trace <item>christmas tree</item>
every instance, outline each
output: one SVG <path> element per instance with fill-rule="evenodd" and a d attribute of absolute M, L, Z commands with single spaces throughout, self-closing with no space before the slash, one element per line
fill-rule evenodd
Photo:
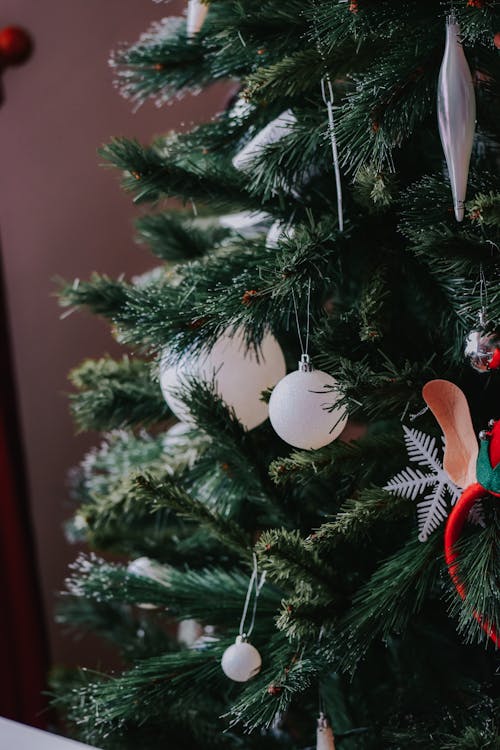
<path fill-rule="evenodd" d="M 62 305 L 87 309 L 110 320 L 124 358 L 84 362 L 72 372 L 72 410 L 79 429 L 103 431 L 103 442 L 84 459 L 73 484 L 78 506 L 68 531 L 94 550 L 74 563 L 59 615 L 61 622 L 96 631 L 119 646 L 126 666 L 112 675 L 82 673 L 54 678 L 56 700 L 80 739 L 103 748 L 307 748 L 354 750 L 425 748 L 468 750 L 500 747 L 495 685 L 496 647 L 500 630 L 500 480 L 494 470 L 500 458 L 495 420 L 500 417 L 498 361 L 500 206 L 500 11 L 494 1 L 385 0 L 189 1 L 187 18 L 168 18 L 111 58 L 119 88 L 136 106 L 149 98 L 161 104 L 219 81 L 238 81 L 238 92 L 224 113 L 189 132 L 168 134 L 149 145 L 117 137 L 101 150 L 107 161 L 123 172 L 123 187 L 148 208 L 137 221 L 138 238 L 158 259 L 157 269 L 131 282 L 97 275 L 61 290 Z M 184 207 L 174 209 L 163 199 L 176 198 Z"/>

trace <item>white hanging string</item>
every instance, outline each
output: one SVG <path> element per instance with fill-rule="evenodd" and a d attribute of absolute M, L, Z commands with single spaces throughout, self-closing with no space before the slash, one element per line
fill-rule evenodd
<path fill-rule="evenodd" d="M 336 185 L 338 220 L 340 233 L 344 230 L 343 212 L 343 201 L 338 151 L 335 133 L 333 113 L 333 90 L 329 74 L 327 74 L 321 78 L 321 90 L 323 100 L 327 108 L 329 128 L 328 130 L 331 144 L 333 162 Z"/>
<path fill-rule="evenodd" d="M 257 606 L 257 601 L 265 581 L 266 574 L 265 570 L 261 576 L 259 581 L 258 576 L 258 566 L 256 554 L 253 552 L 253 570 L 250 578 L 239 629 L 239 635 L 243 637 L 249 637 L 253 630 L 255 622 Z M 255 589 L 252 615 L 249 628 L 245 632 L 245 623 L 252 594 L 253 589 Z"/>
<path fill-rule="evenodd" d="M 292 297 L 294 309 L 297 331 L 302 355 L 308 355 L 310 332 L 310 313 L 311 291 L 311 279 L 310 276 L 308 281 L 307 302 L 307 310 L 305 346 L 304 346 L 303 342 L 296 298 L 294 289 L 292 285 Z"/>
<path fill-rule="evenodd" d="M 486 278 L 484 272 L 483 264 L 481 262 L 480 266 L 480 270 L 479 274 L 480 278 L 480 303 L 479 322 L 480 326 L 484 326 L 486 322 L 486 312 L 488 305 L 488 298 L 487 285 Z"/>

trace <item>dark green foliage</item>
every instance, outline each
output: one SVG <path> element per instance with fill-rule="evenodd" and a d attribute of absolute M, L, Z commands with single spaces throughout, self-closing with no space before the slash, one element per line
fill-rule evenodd
<path fill-rule="evenodd" d="M 313 747 L 318 698 L 334 724 L 337 750 L 492 750 L 500 747 L 494 653 L 472 612 L 480 611 L 500 628 L 498 501 L 484 501 L 484 527 L 468 525 L 460 550 L 465 602 L 457 594 L 443 562 L 441 527 L 423 544 L 417 540 L 415 503 L 381 489 L 408 463 L 400 423 L 441 437 L 431 412 L 423 413 L 422 386 L 432 378 L 445 378 L 464 386 L 477 427 L 499 415 L 499 373 L 474 374 L 463 359 L 464 338 L 475 324 L 481 303 L 487 302 L 488 332 L 500 325 L 500 170 L 500 58 L 492 39 L 500 28 L 499 3 L 455 1 L 465 52 L 473 73 L 478 107 L 476 136 L 463 223 L 456 222 L 436 124 L 436 87 L 444 43 L 444 17 L 450 5 L 429 0 L 289 0 L 212 0 L 202 32 L 188 40 L 183 17 L 156 24 L 134 45 L 115 51 L 112 62 L 119 89 L 138 106 L 149 98 L 160 104 L 206 87 L 212 81 L 238 81 L 239 91 L 219 116 L 182 134 L 167 134 L 148 147 L 128 138 L 113 139 L 100 154 L 122 173 L 124 188 L 152 212 L 137 219 L 138 241 L 147 245 L 162 265 L 135 283 L 98 276 L 62 288 L 61 304 L 85 309 L 109 319 L 118 342 L 134 348 L 134 356 L 85 363 L 73 371 L 72 410 L 79 428 L 109 431 L 101 447 L 89 453 L 73 478 L 73 496 L 80 505 L 69 528 L 73 538 L 122 557 L 120 564 L 84 557 L 72 571 L 59 621 L 95 631 L 121 645 L 128 667 L 111 677 L 82 673 L 70 684 L 65 676 L 53 679 L 58 698 L 78 736 L 107 749 L 300 750 Z M 291 370 L 300 356 L 293 300 L 304 331 L 310 289 L 312 362 L 338 379 L 350 417 L 349 435 L 313 452 L 289 448 L 264 424 L 248 433 L 210 384 L 187 377 L 178 389 L 194 423 L 170 433 L 158 379 L 163 355 L 173 364 L 188 349 L 196 357 L 229 329 L 243 328 L 247 346 L 257 346 L 269 329 L 279 340 Z M 230 683 L 220 671 L 220 656 L 236 635 L 255 552 L 264 580 L 252 639 L 264 658 L 261 673 L 243 686 Z M 260 130 L 289 108 L 297 119 L 282 138 L 266 144 L 244 173 L 231 160 Z M 341 162 L 345 228 L 340 233 L 327 112 L 319 84 L 326 74 L 332 83 L 334 120 Z M 177 643 L 174 624 L 195 618 L 205 630 L 191 649 Z M 222 212 L 259 211 L 255 226 L 227 230 Z M 155 577 L 127 572 L 128 560 L 145 555 L 157 562 Z M 283 232 L 271 247 L 264 233 L 277 220 Z M 169 196 L 186 206 L 182 211 L 162 210 Z M 146 615 L 137 604 L 156 604 Z M 488 292 L 480 296 L 480 273 Z"/>

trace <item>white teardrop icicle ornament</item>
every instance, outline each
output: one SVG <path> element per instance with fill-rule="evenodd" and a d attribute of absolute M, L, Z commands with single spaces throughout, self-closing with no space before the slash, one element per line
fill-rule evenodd
<path fill-rule="evenodd" d="M 448 169 L 453 198 L 456 221 L 462 221 L 464 216 L 464 205 L 466 193 L 470 159 L 473 145 L 476 115 L 476 107 L 474 89 L 471 74 L 460 39 L 460 28 L 455 15 L 447 16 L 445 51 L 439 75 L 437 104 L 439 131 Z"/>
<path fill-rule="evenodd" d="M 269 417 L 274 430 L 287 443 L 300 449 L 317 449 L 326 445 L 339 436 L 344 428 L 347 420 L 347 413 L 345 407 L 337 404 L 342 397 L 337 381 L 327 373 L 313 369 L 308 355 L 303 355 L 298 370 L 289 374 L 278 383 L 273 390 L 269 404 Z"/>
<path fill-rule="evenodd" d="M 173 413 L 183 422 L 192 422 L 192 418 L 187 407 L 176 393 L 190 378 L 210 383 L 214 381 L 217 392 L 229 407 L 233 408 L 237 417 L 246 429 L 250 430 L 264 422 L 268 415 L 268 407 L 260 398 L 262 392 L 275 385 L 287 373 L 283 353 L 276 339 L 269 332 L 265 334 L 258 349 L 247 346 L 243 327 L 232 331 L 228 329 L 219 338 L 211 349 L 194 352 L 186 352 L 175 366 L 170 364 L 168 351 L 164 352 L 160 368 L 160 383 L 164 397 Z"/>
<path fill-rule="evenodd" d="M 317 733 L 316 750 L 335 750 L 334 734 L 331 726 L 328 720 L 324 714 L 320 713 L 317 724 Z"/>
<path fill-rule="evenodd" d="M 238 635 L 234 644 L 233 644 L 226 649 L 222 657 L 221 664 L 222 669 L 225 675 L 232 680 L 238 682 L 246 682 L 258 674 L 261 668 L 262 660 L 258 650 L 252 645 L 246 641 L 244 636 Z"/>
<path fill-rule="evenodd" d="M 187 36 L 192 39 L 201 29 L 205 20 L 208 10 L 208 5 L 200 0 L 188 0 L 186 28 L 187 28 Z"/>

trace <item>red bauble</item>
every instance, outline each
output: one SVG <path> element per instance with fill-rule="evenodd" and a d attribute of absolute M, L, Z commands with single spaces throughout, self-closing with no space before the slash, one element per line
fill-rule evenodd
<path fill-rule="evenodd" d="M 8 26 L 0 30 L 0 62 L 6 65 L 11 65 L 20 63 L 27 59 L 31 52 L 32 48 L 32 41 L 30 36 L 24 29 L 14 26 Z"/>
<path fill-rule="evenodd" d="M 500 32 L 496 32 L 498 33 L 495 33 L 493 41 L 496 48 L 499 49 L 500 47 Z"/>

